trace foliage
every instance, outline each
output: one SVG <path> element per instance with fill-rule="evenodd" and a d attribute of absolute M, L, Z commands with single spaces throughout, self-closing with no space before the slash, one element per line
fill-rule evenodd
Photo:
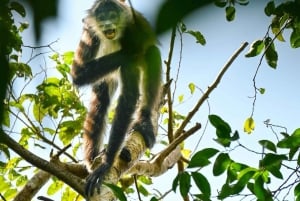
<path fill-rule="evenodd" d="M 25 22 L 17 26 L 14 20 L 14 11 L 23 18 L 27 14 L 21 3 L 5 0 L 0 2 L 0 31 L 6 39 L 5 45 L 1 44 L 1 53 L 9 57 L 9 73 L 7 77 L 9 83 L 5 100 L 2 125 L 3 131 L 25 148 L 42 157 L 50 160 L 57 152 L 62 152 L 59 160 L 69 163 L 79 163 L 78 152 L 81 141 L 82 126 L 86 110 L 80 99 L 80 95 L 69 80 L 70 67 L 73 57 L 73 52 L 66 52 L 62 54 L 54 52 L 50 44 L 43 47 L 24 47 L 21 34 L 28 26 Z M 171 190 L 184 199 L 202 200 L 207 201 L 215 199 L 223 200 L 227 198 L 237 197 L 243 199 L 248 198 L 262 201 L 277 200 L 284 196 L 279 196 L 293 191 L 295 200 L 300 200 L 299 168 L 300 162 L 300 128 L 291 133 L 283 132 L 276 142 L 269 139 L 264 139 L 257 141 L 262 151 L 252 150 L 240 143 L 240 133 L 232 129 L 230 124 L 216 114 L 209 114 L 208 120 L 215 130 L 214 140 L 217 146 L 211 147 L 204 147 L 192 154 L 188 147 L 181 140 L 182 158 L 186 159 L 178 162 L 178 174 L 173 180 Z M 277 5 L 272 0 L 265 6 L 265 14 L 273 18 L 264 37 L 253 42 L 245 56 L 249 58 L 259 56 L 264 59 L 271 68 L 276 69 L 278 62 L 279 56 L 276 50 L 276 41 L 285 42 L 283 33 L 288 29 L 290 47 L 295 48 L 300 48 L 300 0 L 282 2 Z M 184 17 L 198 9 L 200 13 L 204 6 L 214 3 L 217 7 L 224 9 L 226 20 L 233 21 L 236 17 L 239 6 L 247 6 L 250 1 L 246 0 L 185 1 L 173 0 L 166 0 L 159 11 L 156 27 L 158 34 L 172 27 L 178 27 L 179 35 L 186 34 L 195 38 L 196 43 L 203 45 L 207 44 L 205 37 L 200 31 L 188 29 L 184 23 Z M 29 176 L 35 173 L 35 168 L 14 153 L 0 138 L 0 153 L 2 157 L 0 163 L 0 195 L 7 200 L 12 200 L 23 186 L 29 182 Z M 186 121 L 190 122 L 191 113 L 186 115 L 174 109 L 174 92 L 172 97 L 170 86 L 168 99 L 161 109 L 162 126 L 168 126 L 165 132 L 169 138 L 161 137 L 160 144 L 167 148 L 174 140 L 190 130 L 185 130 Z M 125 194 L 130 195 L 136 192 L 153 201 L 162 199 L 165 195 L 149 191 L 147 186 L 152 185 L 151 177 L 138 175 L 137 179 L 122 179 L 119 186 L 107 184 L 120 200 L 126 200 Z M 37 49 L 48 48 L 52 51 L 48 61 L 54 68 L 50 70 L 45 68 L 36 69 L 32 63 L 37 55 L 32 56 L 28 62 L 23 62 L 20 56 L 25 48 L 30 48 L 33 52 Z M 78 193 L 53 176 L 47 188 L 47 194 L 52 197 L 62 190 L 61 200 L 82 200 Z M 244 149 L 250 154 L 254 154 L 260 157 L 257 165 L 243 163 L 235 159 L 233 155 L 239 149 Z M 209 177 L 203 172 L 208 169 L 213 177 L 224 179 L 217 193 Z M 244 127 L 245 132 L 249 133 L 253 132 L 255 125 L 253 113 L 245 120 Z M 191 81 L 186 88 L 193 97 L 199 88 Z M 185 105 L 186 97 L 182 94 L 178 96 L 178 105 Z M 266 93 L 264 88 L 258 88 L 254 85 L 256 91 L 262 94 Z M 272 186 L 274 180 L 280 180 L 280 185 Z M 55 14 L 55 9 L 50 10 L 48 16 Z M 43 20 L 39 17 L 40 13 L 35 12 L 37 20 Z M 50 7 L 56 6 L 56 1 L 53 1 Z M 72 143 L 72 150 L 66 149 Z M 31 5 L 36 8 L 36 2 Z M 204 96 L 200 100 L 209 98 Z M 131 186 L 136 183 L 135 189 Z M 165 81 L 172 83 L 170 79 Z"/>

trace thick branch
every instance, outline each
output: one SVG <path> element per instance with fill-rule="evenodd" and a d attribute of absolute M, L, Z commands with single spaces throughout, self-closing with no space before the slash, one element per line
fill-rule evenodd
<path fill-rule="evenodd" d="M 40 170 L 31 178 L 23 188 L 17 195 L 14 199 L 13 201 L 23 201 L 27 200 L 30 201 L 49 179 L 51 176 L 52 175 L 47 172 Z"/>
<path fill-rule="evenodd" d="M 23 159 L 32 164 L 38 168 L 48 172 L 55 176 L 63 181 L 75 190 L 82 195 L 84 194 L 83 190 L 84 188 L 84 184 L 83 180 L 75 175 L 74 175 L 67 171 L 63 168 L 52 162 L 49 162 L 37 156 L 21 146 L 21 145 L 8 136 L 2 129 L 0 132 L 0 136 L 1 142 L 5 144 L 23 158 Z"/>
<path fill-rule="evenodd" d="M 237 51 L 236 49 L 236 51 L 227 62 L 220 72 L 215 80 L 210 87 L 209 86 L 203 95 L 193 109 L 189 112 L 187 116 L 175 133 L 175 138 L 179 136 L 183 131 L 186 126 L 190 121 L 192 118 L 196 113 L 200 107 L 209 96 L 213 90 L 217 87 L 221 80 L 223 76 L 233 62 L 238 56 L 246 47 L 249 44 L 246 42 L 245 41 Z"/>

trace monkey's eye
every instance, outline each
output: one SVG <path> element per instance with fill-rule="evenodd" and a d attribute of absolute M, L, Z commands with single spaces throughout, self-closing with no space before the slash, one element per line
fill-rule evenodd
<path fill-rule="evenodd" d="M 106 20 L 106 15 L 102 13 L 103 14 L 100 14 L 97 16 L 98 20 L 102 21 Z"/>
<path fill-rule="evenodd" d="M 109 19 L 117 19 L 118 18 L 118 14 L 115 12 L 110 12 L 109 15 Z"/>

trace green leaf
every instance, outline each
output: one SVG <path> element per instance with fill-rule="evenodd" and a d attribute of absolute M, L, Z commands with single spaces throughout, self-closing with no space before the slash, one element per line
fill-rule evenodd
<path fill-rule="evenodd" d="M 2 124 L 7 127 L 10 127 L 10 115 L 8 110 L 6 109 L 4 109 L 3 112 L 3 117 Z M 5 107 L 8 107 L 6 104 Z"/>
<path fill-rule="evenodd" d="M 194 36 L 195 40 L 196 38 L 196 43 L 200 43 L 201 45 L 205 45 L 206 43 L 206 42 L 205 38 L 201 32 L 197 31 L 190 30 L 185 32 L 188 33 L 193 36 Z"/>
<path fill-rule="evenodd" d="M 216 115 L 209 115 L 209 120 L 212 125 L 217 129 L 217 131 L 216 133 L 218 137 L 223 138 L 230 138 L 231 128 L 228 123 L 223 120 L 223 119 Z"/>
<path fill-rule="evenodd" d="M 239 5 L 245 6 L 249 4 L 249 0 L 237 0 L 237 3 L 241 4 Z"/>
<path fill-rule="evenodd" d="M 138 185 L 138 189 L 140 193 L 144 196 L 149 196 L 150 194 L 146 188 L 140 183 Z"/>
<path fill-rule="evenodd" d="M 274 43 L 273 43 L 271 38 L 269 37 L 267 37 L 264 42 L 265 44 L 265 57 L 267 62 L 269 66 L 275 69 L 276 69 L 277 65 L 278 57 L 278 55 L 275 49 Z"/>
<path fill-rule="evenodd" d="M 58 191 L 62 189 L 63 185 L 63 183 L 61 181 L 57 180 L 56 180 L 48 187 L 47 194 L 49 195 L 53 195 L 58 192 Z"/>
<path fill-rule="evenodd" d="M 172 185 L 172 189 L 176 194 L 177 185 L 178 187 L 179 181 L 180 173 L 178 174 L 177 175 L 174 179 Z"/>
<path fill-rule="evenodd" d="M 222 187 L 220 192 L 219 193 L 218 198 L 219 200 L 223 200 L 228 197 L 232 194 L 232 187 L 227 183 L 225 183 Z"/>
<path fill-rule="evenodd" d="M 286 155 L 280 155 L 269 153 L 267 154 L 266 154 L 264 158 L 260 161 L 260 166 L 264 168 L 270 172 L 271 174 L 280 179 L 284 178 L 283 177 L 282 173 L 280 172 L 281 164 L 283 160 L 287 160 L 288 159 Z"/>
<path fill-rule="evenodd" d="M 65 64 L 71 65 L 73 61 L 74 53 L 73 51 L 67 51 L 69 52 L 65 52 L 63 55 L 63 59 Z"/>
<path fill-rule="evenodd" d="M 265 200 L 265 194 L 264 192 L 265 190 L 263 186 L 264 184 L 263 179 L 260 177 L 259 177 L 255 180 L 254 187 L 254 193 L 258 199 L 259 200 Z"/>
<path fill-rule="evenodd" d="M 191 187 L 191 176 L 186 172 L 182 172 L 179 177 L 179 184 L 180 192 L 183 197 L 186 197 L 187 196 L 189 191 Z"/>
<path fill-rule="evenodd" d="M 291 136 L 288 136 L 283 139 L 282 140 L 278 142 L 277 146 L 280 148 L 281 148 L 298 149 L 300 146 L 300 128 L 297 128 L 293 133 Z"/>
<path fill-rule="evenodd" d="M 127 199 L 122 189 L 119 187 L 113 184 L 108 183 L 104 183 L 104 185 L 110 188 L 115 196 L 121 201 L 127 201 Z"/>
<path fill-rule="evenodd" d="M 199 151 L 192 157 L 188 166 L 188 168 L 200 167 L 204 167 L 210 164 L 209 158 L 213 157 L 215 154 L 219 152 L 219 150 L 211 148 L 207 148 L 200 151 Z"/>
<path fill-rule="evenodd" d="M 205 176 L 198 172 L 192 172 L 191 174 L 194 181 L 199 190 L 206 196 L 204 197 L 210 197 L 211 193 L 211 189 L 210 184 Z"/>
<path fill-rule="evenodd" d="M 292 48 L 299 48 L 300 46 L 300 32 L 298 31 L 296 30 L 298 29 L 294 29 L 290 36 L 290 44 Z"/>
<path fill-rule="evenodd" d="M 282 17 L 274 17 L 271 24 L 271 29 L 274 35 L 276 35 L 276 37 L 279 41 L 284 42 L 285 42 L 285 41 L 282 34 L 281 25 L 280 19 L 282 19 Z"/>
<path fill-rule="evenodd" d="M 16 186 L 19 187 L 24 186 L 28 181 L 28 179 L 26 175 L 22 176 L 21 176 L 17 178 L 16 182 Z"/>
<path fill-rule="evenodd" d="M 235 17 L 235 8 L 232 6 L 228 6 L 228 8 L 227 6 L 225 10 L 226 12 L 226 19 L 229 21 L 233 21 Z"/>
<path fill-rule="evenodd" d="M 250 171 L 242 172 L 241 173 L 238 178 L 238 182 L 237 183 L 233 185 L 232 189 L 232 193 L 235 194 L 237 194 L 241 192 L 248 183 L 249 181 L 255 173 L 255 171 L 253 170 L 248 170 Z"/>
<path fill-rule="evenodd" d="M 25 9 L 22 4 L 21 4 L 17 2 L 14 1 L 10 3 L 10 6 L 12 10 L 14 10 L 23 17 L 27 16 L 26 15 L 26 13 Z"/>
<path fill-rule="evenodd" d="M 294 194 L 295 196 L 296 197 L 300 196 L 300 183 L 299 183 L 295 186 L 294 190 Z"/>
<path fill-rule="evenodd" d="M 0 152 L 8 159 L 10 159 L 10 152 L 7 146 L 3 144 L 0 143 Z M 1 138 L 0 141 L 1 143 Z M 1 189 L 0 191 L 1 193 Z"/>
<path fill-rule="evenodd" d="M 274 0 L 272 0 L 269 2 L 268 3 L 265 8 L 264 11 L 267 16 L 270 16 L 274 13 L 275 9 L 275 4 Z"/>
<path fill-rule="evenodd" d="M 153 184 L 151 177 L 145 176 L 139 176 L 138 179 L 139 181 L 147 185 L 149 185 Z"/>
<path fill-rule="evenodd" d="M 276 153 L 277 152 L 276 145 L 272 142 L 268 140 L 260 140 L 259 143 L 261 145 L 265 148 L 272 151 Z"/>
<path fill-rule="evenodd" d="M 227 4 L 227 0 L 214 0 L 214 4 L 217 6 L 222 8 L 226 6 Z"/>
<path fill-rule="evenodd" d="M 189 83 L 188 87 L 189 87 L 191 95 L 192 93 L 193 95 L 195 91 L 195 87 L 196 88 L 194 83 Z"/>
<path fill-rule="evenodd" d="M 257 90 L 261 93 L 259 94 L 264 94 L 265 92 L 265 88 L 260 88 Z"/>
<path fill-rule="evenodd" d="M 219 154 L 215 161 L 213 168 L 213 174 L 214 176 L 218 176 L 225 172 L 226 170 L 229 166 L 232 161 L 231 160 L 228 154 L 224 153 L 220 153 L 222 154 Z"/>
<path fill-rule="evenodd" d="M 60 124 L 59 135 L 60 140 L 62 141 L 64 145 L 70 144 L 72 140 L 73 140 L 75 136 L 79 134 L 82 128 L 82 125 L 77 122 L 79 121 L 74 121 L 70 120 L 72 121 L 67 121 L 63 122 Z"/>
<path fill-rule="evenodd" d="M 264 47 L 264 44 L 262 40 L 257 40 L 255 41 L 250 45 L 250 49 L 249 50 L 246 54 L 245 57 L 253 57 L 259 55 L 262 51 Z"/>
<path fill-rule="evenodd" d="M 153 197 L 149 200 L 152 201 L 160 201 L 155 197 Z"/>
<path fill-rule="evenodd" d="M 16 189 L 12 189 L 12 188 L 8 190 L 4 193 L 3 197 L 4 196 L 6 199 L 7 200 L 12 200 L 12 197 L 13 199 L 16 195 L 18 191 Z"/>
<path fill-rule="evenodd" d="M 236 138 L 239 138 L 238 133 L 235 133 L 233 137 L 230 136 L 231 132 L 231 129 L 228 123 L 226 122 L 218 116 L 216 115 L 209 115 L 209 119 L 211 123 L 216 129 L 216 134 L 218 138 L 214 140 L 223 146 L 225 147 L 229 147 L 232 141 L 236 140 Z"/>

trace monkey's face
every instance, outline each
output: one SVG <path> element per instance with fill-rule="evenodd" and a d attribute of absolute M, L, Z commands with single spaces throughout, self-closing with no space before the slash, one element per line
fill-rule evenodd
<path fill-rule="evenodd" d="M 109 11 L 108 11 L 100 13 L 96 16 L 98 24 L 99 27 L 101 32 L 104 37 L 110 40 L 115 40 L 119 39 L 122 33 L 122 27 L 120 18 L 120 14 L 117 11 L 111 10 Z"/>

